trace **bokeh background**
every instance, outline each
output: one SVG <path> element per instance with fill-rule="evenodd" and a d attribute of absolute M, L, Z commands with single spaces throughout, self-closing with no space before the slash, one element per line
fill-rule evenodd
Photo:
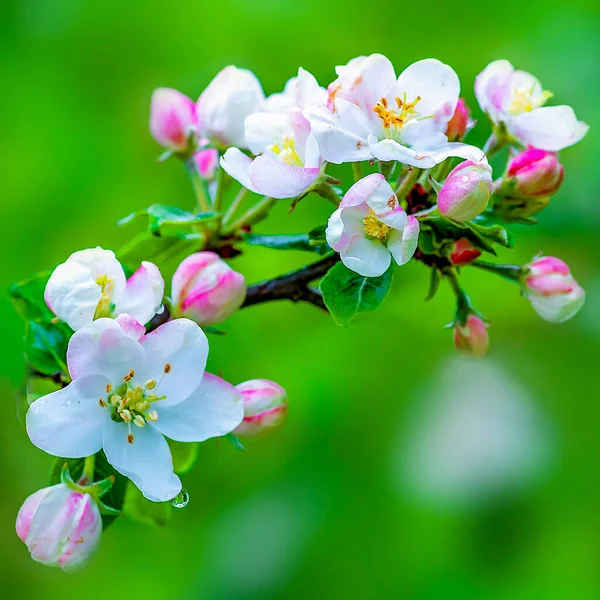
<path fill-rule="evenodd" d="M 600 135 L 600 7 L 593 1 L 374 3 L 347 0 L 178 2 L 103 0 L 7 0 L 0 9 L 2 93 L 0 311 L 2 315 L 0 433 L 0 581 L 5 598 L 165 598 L 231 600 L 288 598 L 377 599 L 591 600 L 600 597 L 600 415 L 597 368 L 600 355 L 599 175 Z M 385 52 L 400 70 L 416 59 L 434 56 L 454 66 L 463 84 L 463 95 L 474 106 L 473 79 L 489 61 L 502 57 L 537 75 L 555 95 L 552 102 L 571 104 L 592 129 L 581 143 L 563 153 L 566 182 L 534 228 L 514 226 L 518 248 L 500 254 L 505 262 L 523 263 L 540 250 L 565 258 L 588 293 L 587 305 L 575 319 L 561 326 L 542 322 L 513 285 L 486 273 L 465 271 L 464 281 L 477 306 L 491 321 L 492 347 L 487 361 L 461 361 L 454 358 L 450 332 L 443 328 L 454 312 L 448 289 L 426 304 L 427 271 L 418 263 L 397 270 L 393 292 L 379 311 L 343 329 L 312 307 L 281 303 L 242 310 L 226 324 L 227 336 L 211 338 L 210 368 L 235 383 L 254 377 L 272 378 L 288 389 L 290 400 L 289 423 L 274 435 L 249 443 L 245 454 L 226 444 L 204 443 L 196 470 L 184 480 L 192 498 L 166 528 L 152 529 L 124 521 L 106 531 L 99 553 L 85 572 L 70 576 L 34 563 L 14 532 L 14 518 L 23 499 L 45 483 L 51 459 L 30 445 L 15 410 L 26 371 L 20 343 L 24 327 L 4 293 L 10 283 L 62 262 L 71 251 L 96 245 L 118 249 L 133 233 L 115 226 L 120 217 L 155 202 L 193 208 L 193 195 L 178 161 L 156 164 L 160 150 L 148 133 L 149 99 L 155 86 L 175 87 L 195 98 L 219 69 L 231 63 L 255 70 L 267 93 L 277 92 L 301 64 L 326 85 L 333 79 L 333 68 L 358 54 Z M 285 201 L 258 231 L 301 232 L 325 222 L 331 209 L 325 201 L 310 197 L 289 217 Z M 252 282 L 301 265 L 310 256 L 254 249 L 234 263 Z M 473 109 L 480 121 L 469 140 L 482 144 L 489 131 L 477 107 Z"/>

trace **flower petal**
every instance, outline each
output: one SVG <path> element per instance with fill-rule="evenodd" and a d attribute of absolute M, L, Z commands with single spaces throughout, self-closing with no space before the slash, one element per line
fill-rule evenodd
<path fill-rule="evenodd" d="M 271 146 L 277 143 L 281 144 L 285 138 L 291 138 L 295 135 L 288 113 L 279 112 L 275 113 L 259 112 L 250 115 L 246 118 L 245 125 L 245 131 L 246 143 L 248 147 L 253 154 L 258 155 L 268 151 Z"/>
<path fill-rule="evenodd" d="M 476 77 L 475 84 L 475 94 L 479 104 L 483 112 L 488 114 L 494 122 L 498 122 L 504 110 L 504 106 L 507 98 L 510 94 L 510 79 L 514 69 L 511 63 L 505 60 L 498 60 L 491 63 Z"/>
<path fill-rule="evenodd" d="M 172 459 L 168 444 L 162 435 L 149 424 L 142 428 L 135 427 L 131 431 L 133 438 L 133 444 L 128 441 L 129 428 L 127 424 L 109 420 L 104 430 L 103 446 L 108 462 L 119 472 L 130 479 L 140 490 L 147 499 L 157 502 L 167 501 L 177 496 L 181 489 L 180 479 L 174 474 Z"/>
<path fill-rule="evenodd" d="M 406 213 L 400 204 L 390 184 L 384 179 L 382 179 L 366 200 L 367 204 L 375 213 L 377 219 L 394 229 L 403 229 L 407 222 L 407 217 Z"/>
<path fill-rule="evenodd" d="M 510 123 L 510 132 L 525 144 L 543 150 L 557 152 L 580 141 L 587 133 L 589 126 L 582 121 L 578 121 L 572 108 L 568 106 L 553 106 L 539 108 L 532 111 L 519 114 Z"/>
<path fill-rule="evenodd" d="M 127 334 L 115 320 L 103 318 L 95 321 L 90 325 L 76 332 L 71 338 L 67 351 L 67 362 L 71 377 L 75 379 L 88 375 L 103 375 L 112 384 L 119 382 L 132 370 L 136 372 L 136 377 L 143 378 L 147 376 L 147 360 L 141 345 Z"/>
<path fill-rule="evenodd" d="M 146 332 L 145 327 L 141 324 L 135 319 L 129 315 L 122 314 L 118 316 L 115 320 L 123 330 L 126 335 L 131 338 L 140 343 Z"/>
<path fill-rule="evenodd" d="M 392 256 L 397 264 L 401 266 L 409 262 L 417 249 L 419 230 L 419 221 L 412 215 L 408 217 L 408 222 L 402 231 L 395 229 L 390 232 L 388 239 L 387 247 Z"/>
<path fill-rule="evenodd" d="M 140 323 L 144 324 L 151 320 L 157 312 L 160 312 L 164 290 L 164 281 L 157 266 L 152 263 L 144 262 L 128 280 L 123 294 L 117 300 L 115 308 L 117 313 L 131 315 Z"/>
<path fill-rule="evenodd" d="M 261 194 L 274 198 L 293 198 L 305 192 L 314 182 L 320 174 L 320 168 L 306 168 L 290 165 L 266 155 L 254 159 L 249 170 L 252 186 Z"/>
<path fill-rule="evenodd" d="M 154 379 L 158 382 L 153 392 L 156 396 L 167 396 L 166 400 L 161 400 L 161 406 L 169 406 L 185 400 L 200 384 L 204 371 L 208 354 L 208 341 L 205 334 L 197 324 L 188 319 L 180 318 L 164 324 L 145 336 L 140 345 L 144 349 L 150 364 L 149 371 Z"/>
<path fill-rule="evenodd" d="M 257 192 L 250 181 L 249 168 L 253 160 L 237 148 L 233 147 L 227 150 L 220 160 L 221 167 L 232 177 L 249 190 L 253 192 Z"/>
<path fill-rule="evenodd" d="M 102 433 L 104 425 L 110 418 L 108 410 L 99 406 L 98 399 L 106 397 L 106 386 L 110 381 L 101 375 L 92 375 L 76 379 L 65 388 L 42 397 L 32 403 L 26 415 L 26 427 L 30 440 L 35 446 L 52 455 L 70 458 L 85 457 L 96 453 L 102 446 Z"/>
<path fill-rule="evenodd" d="M 391 255 L 381 242 L 369 239 L 365 237 L 355 236 L 340 254 L 343 264 L 351 270 L 361 275 L 369 277 L 376 277 L 382 275 L 388 268 L 391 262 Z"/>
<path fill-rule="evenodd" d="M 241 423 L 244 413 L 242 397 L 235 387 L 221 379 L 206 372 L 200 386 L 184 401 L 174 406 L 163 408 L 161 403 L 156 404 L 158 419 L 153 426 L 164 435 L 174 440 L 185 442 L 201 442 L 213 437 L 225 435 L 230 432 Z"/>

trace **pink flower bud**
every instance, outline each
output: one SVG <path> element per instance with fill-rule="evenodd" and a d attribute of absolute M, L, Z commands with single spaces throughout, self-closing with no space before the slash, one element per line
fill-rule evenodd
<path fill-rule="evenodd" d="M 449 258 L 452 264 L 456 266 L 463 266 L 468 264 L 477 259 L 482 254 L 481 251 L 474 247 L 470 241 L 466 238 L 461 238 L 453 243 L 450 250 Z"/>
<path fill-rule="evenodd" d="M 217 149 L 213 148 L 206 148 L 195 153 L 194 158 L 199 173 L 202 178 L 209 180 L 213 179 L 219 163 L 219 154 Z"/>
<path fill-rule="evenodd" d="M 465 325 L 461 326 L 457 321 L 454 328 L 454 341 L 456 349 L 471 354 L 471 355 L 480 357 L 485 355 L 489 346 L 489 337 L 486 323 L 478 316 L 472 313 L 467 316 Z"/>
<path fill-rule="evenodd" d="M 212 252 L 199 252 L 188 257 L 180 264 L 174 275 L 172 285 L 172 299 L 176 314 L 190 319 L 201 325 L 210 325 L 219 323 L 225 320 L 241 307 L 246 295 L 246 285 L 243 275 L 233 270 L 216 254 Z"/>
<path fill-rule="evenodd" d="M 513 157 L 509 162 L 507 172 L 508 177 L 514 180 L 514 191 L 520 195 L 527 197 L 546 196 L 556 193 L 562 184 L 564 174 L 564 170 L 555 153 L 532 148 Z"/>
<path fill-rule="evenodd" d="M 455 141 L 463 139 L 469 128 L 469 109 L 464 98 L 459 98 L 455 111 L 447 126 L 446 135 L 449 141 Z"/>
<path fill-rule="evenodd" d="M 158 88 L 153 92 L 151 104 L 150 129 L 151 133 L 158 143 L 172 151 L 179 152 L 187 150 L 189 142 L 189 136 L 197 131 L 196 107 L 194 102 L 186 96 L 176 90 L 167 88 Z"/>
<path fill-rule="evenodd" d="M 244 417 L 242 422 L 232 433 L 241 437 L 248 437 L 253 436 L 265 430 L 277 427 L 284 421 L 287 411 L 287 396 L 285 390 L 275 382 L 263 379 L 255 379 L 240 384 L 235 387 L 242 394 L 244 405 Z"/>
<path fill-rule="evenodd" d="M 526 272 L 522 282 L 524 295 L 529 299 L 535 311 L 545 320 L 556 323 L 561 323 L 573 317 L 583 305 L 585 300 L 585 292 L 573 277 L 567 264 L 555 257 L 540 257 L 525 266 Z"/>
<path fill-rule="evenodd" d="M 48 566 L 57 566 L 67 572 L 74 571 L 83 566 L 99 544 L 102 530 L 102 522 L 98 506 L 90 495 L 73 491 L 65 484 L 58 484 L 38 491 L 27 498 L 19 511 L 16 522 L 16 532 L 20 539 L 26 544 L 33 559 Z"/>
<path fill-rule="evenodd" d="M 466 160 L 453 169 L 444 183 L 438 194 L 438 208 L 443 216 L 462 222 L 471 220 L 486 209 L 493 187 L 491 167 L 486 163 L 478 163 L 472 160 Z"/>

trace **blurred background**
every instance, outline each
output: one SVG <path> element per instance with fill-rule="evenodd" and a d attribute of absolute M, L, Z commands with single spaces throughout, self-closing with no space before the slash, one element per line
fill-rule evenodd
<path fill-rule="evenodd" d="M 2 215 L 0 298 L 3 330 L 0 377 L 0 477 L 0 580 L 8 598 L 163 598 L 231 600 L 288 598 L 368 599 L 589 600 L 600 598 L 600 411 L 596 369 L 600 355 L 599 171 L 600 139 L 600 7 L 592 0 L 486 3 L 377 4 L 351 0 L 176 2 L 104 0 L 7 0 L 0 9 L 0 63 L 2 71 Z M 225 325 L 227 336 L 211 337 L 210 369 L 234 383 L 257 377 L 272 378 L 289 390 L 289 423 L 272 436 L 249 442 L 246 454 L 225 443 L 204 443 L 196 469 L 184 481 L 192 499 L 167 528 L 151 529 L 124 520 L 106 531 L 98 554 L 86 571 L 70 576 L 34 563 L 14 532 L 14 516 L 25 497 L 46 483 L 51 459 L 31 445 L 15 414 L 25 373 L 21 342 L 23 324 L 4 293 L 10 283 L 56 265 L 77 249 L 98 245 L 117 249 L 133 234 L 115 226 L 119 217 L 156 202 L 192 208 L 195 200 L 183 169 L 177 161 L 155 162 L 161 151 L 148 132 L 149 100 L 156 86 L 175 87 L 195 98 L 218 71 L 229 63 L 255 71 L 268 94 L 279 90 L 301 65 L 326 85 L 334 78 L 333 67 L 372 51 L 389 55 L 399 72 L 414 60 L 434 56 L 455 67 L 479 124 L 468 141 L 481 145 L 490 131 L 474 101 L 473 79 L 492 59 L 505 58 L 538 76 L 557 104 L 571 104 L 592 129 L 580 144 L 563 152 L 566 180 L 535 228 L 514 226 L 518 246 L 498 259 L 521 264 L 540 251 L 565 259 L 589 295 L 582 313 L 562 326 L 541 321 L 513 284 L 467 268 L 463 279 L 476 305 L 491 321 L 492 347 L 487 361 L 461 361 L 454 356 L 450 331 L 443 328 L 453 317 L 453 297 L 445 287 L 433 301 L 424 303 L 429 274 L 419 263 L 397 270 L 393 291 L 381 309 L 343 329 L 313 307 L 280 303 L 243 309 Z M 290 216 L 284 200 L 258 232 L 302 232 L 326 222 L 331 210 L 326 201 L 311 196 Z M 298 267 L 312 256 L 255 249 L 233 263 L 252 282 Z"/>

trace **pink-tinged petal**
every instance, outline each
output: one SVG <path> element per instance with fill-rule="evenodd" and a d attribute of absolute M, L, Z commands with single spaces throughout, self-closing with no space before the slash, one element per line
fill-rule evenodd
<path fill-rule="evenodd" d="M 510 62 L 503 60 L 498 60 L 491 63 L 476 77 L 475 84 L 475 94 L 482 111 L 488 114 L 493 121 L 497 122 L 504 111 L 505 100 L 510 94 L 509 84 L 514 69 Z"/>
<path fill-rule="evenodd" d="M 383 178 L 367 198 L 366 203 L 373 211 L 377 219 L 393 229 L 403 229 L 407 222 L 407 217 L 406 213 L 400 204 L 390 184 Z"/>
<path fill-rule="evenodd" d="M 201 177 L 208 180 L 213 179 L 217 168 L 219 164 L 219 154 L 217 149 L 213 148 L 206 148 L 195 153 L 194 158 L 199 173 Z"/>
<path fill-rule="evenodd" d="M 269 380 L 257 379 L 244 382 L 235 387 L 242 396 L 244 404 L 244 418 L 241 424 L 234 430 L 234 434 L 243 437 L 248 437 L 256 435 L 266 430 L 275 428 L 282 424 L 286 416 L 288 404 L 286 391 L 278 384 Z"/>
<path fill-rule="evenodd" d="M 141 324 L 135 319 L 129 315 L 119 315 L 115 320 L 123 330 L 125 334 L 129 337 L 133 339 L 137 342 L 140 342 L 144 336 L 146 332 L 145 327 Z"/>
<path fill-rule="evenodd" d="M 244 415 L 244 409 L 241 395 L 236 388 L 218 377 L 205 372 L 199 387 L 184 401 L 174 406 L 163 408 L 160 402 L 156 406 L 158 418 L 154 425 L 163 435 L 175 440 L 185 442 L 201 442 L 213 437 L 218 437 L 227 434 L 240 424 Z"/>
<path fill-rule="evenodd" d="M 562 323 L 572 318 L 581 309 L 585 302 L 585 291 L 576 282 L 569 293 L 549 295 L 549 296 L 530 294 L 528 298 L 533 308 L 541 318 L 549 322 L 556 323 Z"/>
<path fill-rule="evenodd" d="M 417 248 L 419 232 L 419 221 L 414 217 L 409 215 L 406 227 L 402 230 L 393 229 L 389 234 L 387 247 L 395 261 L 400 266 L 406 264 L 413 256 Z"/>
<path fill-rule="evenodd" d="M 552 106 L 534 109 L 530 112 L 524 112 L 514 117 L 510 125 L 510 132 L 525 144 L 539 149 L 556 152 L 573 145 L 581 140 L 588 132 L 589 126 L 582 121 L 578 121 L 572 108 L 568 106 Z"/>
<path fill-rule="evenodd" d="M 166 400 L 161 400 L 161 406 L 168 406 L 176 404 L 188 398 L 201 382 L 205 367 L 208 354 L 208 341 L 206 336 L 197 324 L 188 319 L 176 319 L 162 325 L 152 332 L 146 335 L 142 341 L 141 346 L 147 355 L 152 376 L 158 383 L 153 393 L 158 396 L 167 396 Z"/>
<path fill-rule="evenodd" d="M 142 428 L 134 427 L 131 432 L 134 440 L 131 444 L 128 438 L 130 428 L 124 423 L 120 423 L 110 420 L 104 432 L 103 446 L 108 461 L 117 471 L 130 479 L 140 490 L 147 499 L 157 502 L 163 502 L 173 499 L 181 490 L 181 483 L 178 477 L 174 474 L 172 459 L 168 444 L 162 435 L 150 423 Z"/>
<path fill-rule="evenodd" d="M 484 356 L 487 352 L 489 345 L 489 336 L 487 324 L 481 318 L 474 314 L 469 314 L 464 327 L 457 322 L 454 328 L 454 341 L 456 349 L 475 356 L 480 357 Z"/>
<path fill-rule="evenodd" d="M 266 155 L 262 155 L 254 159 L 249 170 L 250 178 L 253 188 L 261 194 L 274 198 L 293 198 L 303 193 L 313 184 L 320 174 L 320 168 L 304 168 L 290 165 Z"/>
<path fill-rule="evenodd" d="M 110 418 L 109 411 L 99 405 L 99 399 L 107 397 L 106 387 L 110 382 L 107 378 L 100 375 L 88 375 L 75 380 L 65 388 L 42 397 L 32 403 L 26 415 L 26 427 L 29 438 L 34 445 L 51 455 L 70 458 L 85 457 L 96 453 L 102 446 L 102 431 L 105 424 Z"/>
<path fill-rule="evenodd" d="M 567 276 L 570 275 L 570 269 L 568 265 L 559 258 L 545 256 L 536 259 L 527 265 L 533 275 L 545 275 L 558 274 Z"/>
<path fill-rule="evenodd" d="M 328 223 L 328 227 L 326 231 L 326 238 L 329 245 L 338 252 L 342 252 L 355 237 L 365 237 L 365 228 L 364 219 L 369 213 L 369 207 L 365 204 L 356 206 L 343 207 L 334 212 Z"/>
<path fill-rule="evenodd" d="M 371 132 L 371 125 L 369 119 L 359 107 L 347 100 L 339 99 L 336 103 L 335 113 L 322 106 L 309 107 L 304 111 L 304 115 L 310 123 L 312 132 L 318 143 L 322 158 L 327 161 L 336 164 L 367 160 L 372 157 L 366 140 Z"/>
<path fill-rule="evenodd" d="M 130 370 L 134 370 L 138 378 L 143 379 L 147 374 L 147 361 L 146 356 L 140 344 L 126 334 L 118 323 L 111 319 L 103 318 L 95 321 L 90 325 L 76 332 L 71 338 L 67 351 L 67 362 L 71 377 L 75 379 L 88 375 L 103 375 L 112 384 L 120 383 Z"/>
<path fill-rule="evenodd" d="M 188 295 L 194 283 L 196 276 L 205 270 L 210 266 L 222 260 L 215 252 L 199 252 L 191 255 L 184 259 L 177 269 L 173 277 L 172 284 L 172 297 L 174 305 L 179 305 L 182 301 L 183 297 Z"/>
<path fill-rule="evenodd" d="M 157 267 L 152 263 L 144 262 L 139 268 L 128 280 L 124 293 L 117 299 L 115 311 L 120 314 L 127 314 L 132 316 L 141 323 L 144 324 L 151 320 L 157 312 L 161 309 L 164 292 L 164 281 Z"/>
<path fill-rule="evenodd" d="M 167 88 L 159 88 L 152 94 L 150 124 L 150 129 L 153 136 L 159 144 L 174 151 L 182 151 L 187 149 L 189 135 L 196 131 L 196 123 L 195 104 L 191 99 L 176 90 Z"/>
<path fill-rule="evenodd" d="M 233 178 L 249 190 L 256 193 L 256 190 L 251 182 L 249 170 L 253 160 L 237 148 L 229 148 L 221 158 L 220 161 L 221 167 Z"/>
<path fill-rule="evenodd" d="M 340 255 L 344 265 L 351 270 L 361 275 L 369 277 L 376 277 L 382 275 L 388 268 L 391 262 L 391 256 L 389 252 L 380 242 L 363 237 L 356 236 L 350 242 Z"/>
<path fill-rule="evenodd" d="M 544 296 L 550 296 L 560 294 L 568 294 L 572 292 L 576 284 L 571 277 L 565 277 L 561 275 L 552 275 L 539 275 L 526 278 L 526 283 L 529 291 Z"/>
<path fill-rule="evenodd" d="M 368 198 L 373 194 L 376 189 L 385 182 L 385 176 L 379 173 L 373 173 L 362 178 L 352 185 L 345 194 L 340 204 L 340 207 L 344 207 L 357 206 L 363 203 L 366 203 Z"/>
<path fill-rule="evenodd" d="M 16 521 L 16 532 L 19 538 L 24 542 L 26 542 L 33 519 L 41 503 L 53 487 L 48 487 L 39 490 L 29 496 L 22 505 L 18 513 Z"/>

